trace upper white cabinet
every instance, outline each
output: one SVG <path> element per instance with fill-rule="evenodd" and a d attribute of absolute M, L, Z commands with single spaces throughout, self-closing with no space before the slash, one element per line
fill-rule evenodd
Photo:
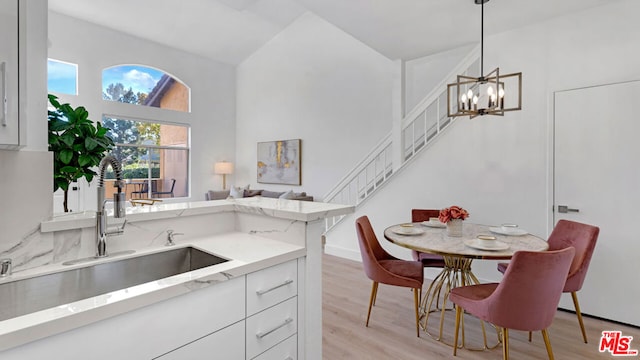
<path fill-rule="evenodd" d="M 20 139 L 19 106 L 18 67 L 19 69 L 18 44 L 18 0 L 0 0 L 0 103 L 0 148 L 5 149 L 17 149 L 20 145 Z"/>

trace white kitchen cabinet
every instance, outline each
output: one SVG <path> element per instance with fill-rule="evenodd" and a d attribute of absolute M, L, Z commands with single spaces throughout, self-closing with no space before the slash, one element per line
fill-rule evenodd
<path fill-rule="evenodd" d="M 266 268 L 246 275 L 246 321 L 242 321 L 191 342 L 169 352 L 157 358 L 159 360 L 219 359 L 225 360 L 262 358 L 297 359 L 297 329 L 298 325 L 297 304 L 297 259 Z"/>
<path fill-rule="evenodd" d="M 298 359 L 297 352 L 297 335 L 293 335 L 273 347 L 265 352 L 254 358 L 253 360 L 294 360 Z"/>
<path fill-rule="evenodd" d="M 93 360 L 132 359 L 160 359 L 164 360 L 181 359 L 251 359 L 277 346 L 286 339 L 297 336 L 298 321 L 297 306 L 297 292 L 290 293 L 291 288 L 296 289 L 296 280 L 293 285 L 285 279 L 297 279 L 297 259 L 280 264 L 163 301 L 117 316 L 20 346 L 1 353 L 0 358 L 4 360 L 41 359 L 50 354 L 69 360 L 87 359 L 88 354 Z M 263 290 L 262 285 L 284 284 L 288 284 L 267 292 L 274 303 L 251 316 L 247 314 L 247 297 L 256 295 L 256 286 Z M 284 348 L 273 352 L 289 351 Z M 251 288 L 246 287 L 249 283 L 253 284 Z"/>
<path fill-rule="evenodd" d="M 228 326 L 245 320 L 245 276 L 212 285 L 208 287 L 163 301 L 111 318 L 100 321 L 14 348 L 0 354 L 0 360 L 48 359 L 53 353 L 56 359 L 75 360 L 151 359 L 170 352 Z M 244 353 L 244 333 L 240 333 L 239 342 L 224 344 L 230 348 L 238 345 Z M 116 301 L 112 306 L 119 306 Z"/>
<path fill-rule="evenodd" d="M 0 0 L 0 34 L 2 34 L 2 41 L 0 41 L 0 149 L 17 149 L 20 145 L 19 101 L 18 72 L 19 66 L 18 59 L 18 0 Z"/>
<path fill-rule="evenodd" d="M 290 261 L 267 268 L 247 275 L 247 316 L 250 316 L 265 309 L 292 297 L 298 294 L 297 288 L 298 284 L 297 277 L 297 261 Z"/>
<path fill-rule="evenodd" d="M 298 307 L 298 261 L 294 260 L 270 267 L 247 275 L 247 287 L 246 358 L 251 359 L 258 357 L 270 358 L 274 356 L 286 359 L 290 355 L 279 357 L 284 353 L 292 353 L 292 359 L 297 359 Z M 285 345 L 281 345 L 286 339 L 292 339 Z"/>
<path fill-rule="evenodd" d="M 245 346 L 244 342 L 245 324 L 243 320 L 220 330 L 154 359 L 163 360 L 193 360 L 212 359 L 241 360 L 245 360 Z"/>
<path fill-rule="evenodd" d="M 251 359 L 268 350 L 285 339 L 297 333 L 297 298 L 294 297 L 286 301 L 263 311 L 248 318 L 246 322 L 246 337 L 247 359 Z"/>

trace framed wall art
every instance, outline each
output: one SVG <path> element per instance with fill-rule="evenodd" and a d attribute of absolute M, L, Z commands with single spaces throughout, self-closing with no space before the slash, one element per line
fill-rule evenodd
<path fill-rule="evenodd" d="M 257 183 L 263 183 L 276 184 L 301 185 L 301 139 L 294 139 L 292 140 L 282 140 L 257 143 Z"/>

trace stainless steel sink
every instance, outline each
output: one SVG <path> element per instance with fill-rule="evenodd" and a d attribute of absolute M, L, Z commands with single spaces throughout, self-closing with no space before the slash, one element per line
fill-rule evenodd
<path fill-rule="evenodd" d="M 45 309 L 160 279 L 225 262 L 229 260 L 199 250 L 192 247 L 186 247 L 109 262 L 97 264 L 75 269 L 0 284 L 0 321 Z"/>

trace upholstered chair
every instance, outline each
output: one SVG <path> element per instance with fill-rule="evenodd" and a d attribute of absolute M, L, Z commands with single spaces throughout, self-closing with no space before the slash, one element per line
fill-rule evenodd
<path fill-rule="evenodd" d="M 413 259 L 417 261 L 421 261 L 424 267 L 444 267 L 445 265 L 443 257 L 439 255 L 421 252 L 412 249 L 412 255 Z M 430 217 L 438 217 L 440 210 L 434 209 L 412 209 L 411 214 L 412 218 L 412 222 L 416 223 L 417 222 L 429 221 Z"/>
<path fill-rule="evenodd" d="M 558 221 L 548 240 L 549 250 L 556 250 L 568 247 L 575 247 L 576 253 L 571 265 L 564 287 L 563 292 L 571 294 L 584 342 L 587 343 L 587 337 L 578 301 L 577 292 L 582 288 L 595 247 L 599 233 L 599 228 L 595 226 L 562 219 Z M 498 270 L 503 273 L 507 270 L 508 263 L 498 263 Z"/>
<path fill-rule="evenodd" d="M 378 240 L 367 216 L 362 216 L 356 220 L 356 229 L 365 273 L 373 282 L 370 298 L 367 316 L 366 325 L 368 327 L 372 307 L 375 303 L 379 283 L 404 287 L 412 288 L 414 293 L 414 303 L 416 326 L 416 334 L 419 338 L 419 315 L 418 310 L 423 282 L 423 265 L 418 261 L 412 261 L 395 258 L 383 249 Z"/>
<path fill-rule="evenodd" d="M 514 254 L 501 282 L 466 286 L 453 289 L 448 297 L 456 306 L 456 313 L 453 354 L 456 355 L 458 336 L 460 324 L 464 311 L 501 328 L 502 332 L 503 354 L 504 360 L 508 360 L 508 333 L 509 329 L 525 331 L 541 331 L 544 339 L 549 359 L 553 360 L 553 354 L 547 330 L 553 321 L 571 263 L 576 250 L 571 247 L 560 250 L 541 252 L 518 251 Z"/>

